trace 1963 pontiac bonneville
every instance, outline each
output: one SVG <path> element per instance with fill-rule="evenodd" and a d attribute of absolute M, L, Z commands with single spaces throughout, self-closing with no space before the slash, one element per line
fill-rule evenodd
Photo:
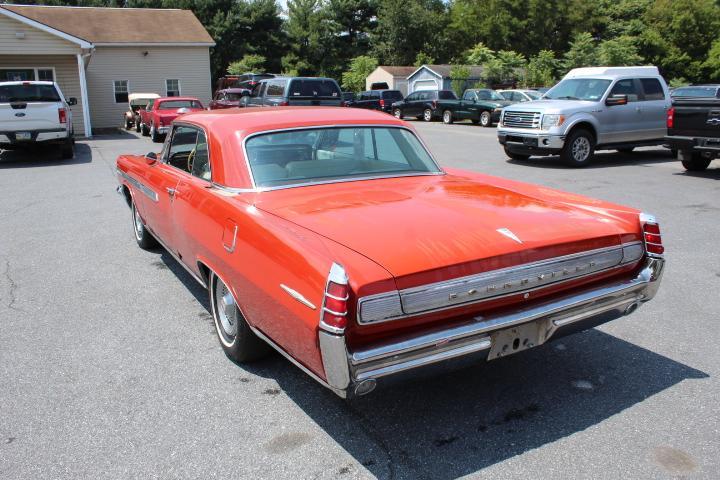
<path fill-rule="evenodd" d="M 270 345 L 315 379 L 342 397 L 370 393 L 379 381 L 398 373 L 472 354 L 492 360 L 540 345 L 551 339 L 629 314 L 656 294 L 663 271 L 663 245 L 656 219 L 637 210 L 547 188 L 438 166 L 410 124 L 378 112 L 355 109 L 282 107 L 273 109 L 190 113 L 175 121 L 161 153 L 117 158 L 118 188 L 131 208 L 135 238 L 141 248 L 151 248 L 158 242 L 207 289 L 220 344 L 230 358 L 241 363 L 260 357 Z"/>

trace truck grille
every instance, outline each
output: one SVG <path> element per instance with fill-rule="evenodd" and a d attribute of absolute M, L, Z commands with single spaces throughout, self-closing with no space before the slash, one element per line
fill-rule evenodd
<path fill-rule="evenodd" d="M 538 112 L 527 112 L 505 111 L 503 118 L 503 125 L 507 127 L 518 128 L 540 128 L 541 114 Z"/>

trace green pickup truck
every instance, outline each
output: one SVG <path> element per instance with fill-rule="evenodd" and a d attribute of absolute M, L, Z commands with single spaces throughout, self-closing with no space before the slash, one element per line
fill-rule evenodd
<path fill-rule="evenodd" d="M 474 124 L 479 124 L 484 127 L 490 127 L 499 121 L 503 107 L 514 103 L 505 99 L 499 94 L 493 90 L 489 89 L 467 89 L 460 100 L 444 100 L 438 101 L 437 109 L 441 114 L 444 123 L 449 124 L 457 120 L 461 120 L 470 119 Z"/>

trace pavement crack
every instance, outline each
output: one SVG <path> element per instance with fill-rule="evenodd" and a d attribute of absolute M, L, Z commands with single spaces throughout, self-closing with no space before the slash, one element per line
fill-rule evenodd
<path fill-rule="evenodd" d="M 10 261 L 6 257 L 5 262 L 5 266 L 4 275 L 7 280 L 9 287 L 9 300 L 5 307 L 15 311 L 24 313 L 24 311 L 18 307 L 14 306 L 17 300 L 17 296 L 16 294 L 18 287 L 16 283 L 10 273 L 11 267 Z"/>
<path fill-rule="evenodd" d="M 356 409 L 346 402 L 342 402 L 343 408 L 347 410 L 350 415 L 356 418 L 359 425 L 368 437 L 376 443 L 378 447 L 382 450 L 386 457 L 386 464 L 388 473 L 387 480 L 394 480 L 396 476 L 395 464 L 393 455 L 391 449 L 378 431 L 366 417 L 363 413 Z"/>

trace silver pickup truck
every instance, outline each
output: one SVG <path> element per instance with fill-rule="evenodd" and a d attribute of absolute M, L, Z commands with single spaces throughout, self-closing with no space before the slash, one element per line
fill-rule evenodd
<path fill-rule="evenodd" d="M 539 100 L 512 105 L 504 109 L 498 127 L 498 139 L 509 157 L 516 160 L 524 160 L 532 156 L 560 155 L 561 159 L 570 166 L 581 167 L 590 163 L 595 150 L 607 150 L 612 149 L 627 153 L 640 146 L 663 145 L 666 132 L 666 113 L 670 105 L 670 97 L 667 85 L 655 66 L 640 67 L 594 67 L 573 69 L 554 87 Z"/>
<path fill-rule="evenodd" d="M 15 81 L 11 82 L 0 82 L 0 149 L 11 150 L 43 145 L 51 145 L 58 148 L 61 158 L 70 160 L 74 155 L 74 144 L 71 106 L 76 104 L 76 100 L 72 98 L 66 100 L 56 83 L 44 81 Z"/>

